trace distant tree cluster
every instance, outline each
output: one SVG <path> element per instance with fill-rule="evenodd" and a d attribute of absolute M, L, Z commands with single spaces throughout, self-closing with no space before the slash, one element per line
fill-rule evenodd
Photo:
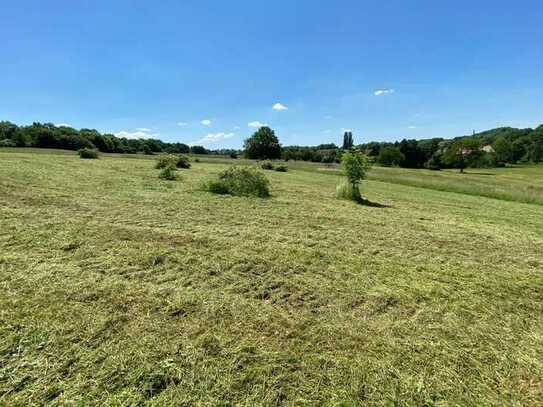
<path fill-rule="evenodd" d="M 543 162 L 543 125 L 535 129 L 498 128 L 469 136 L 448 140 L 441 138 L 418 140 L 404 140 L 395 143 L 373 142 L 358 146 L 370 157 L 381 165 L 390 166 L 399 166 L 409 168 L 428 168 L 432 169 L 449 168 L 458 168 L 462 171 L 469 167 L 493 167 L 519 163 L 536 163 Z"/>
<path fill-rule="evenodd" d="M 134 139 L 120 138 L 110 134 L 102 134 L 93 129 L 83 129 L 79 130 L 64 126 L 56 126 L 50 123 L 34 123 L 28 126 L 19 126 L 7 121 L 0 121 L 0 147 L 30 147 L 64 149 L 68 150 L 93 149 L 108 153 L 141 153 L 150 154 L 163 152 L 179 154 L 185 153 L 208 154 L 208 150 L 201 146 L 189 146 L 182 143 L 168 143 L 155 139 Z"/>

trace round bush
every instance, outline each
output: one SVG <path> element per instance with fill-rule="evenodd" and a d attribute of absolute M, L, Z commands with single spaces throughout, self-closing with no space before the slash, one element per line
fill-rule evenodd
<path fill-rule="evenodd" d="M 238 196 L 252 196 L 264 198 L 270 196 L 269 187 L 269 180 L 261 173 L 253 167 L 239 167 L 233 166 L 220 173 L 217 179 L 208 181 L 204 185 L 204 189 L 210 192 L 220 194 L 228 194 Z"/>
<path fill-rule="evenodd" d="M 288 167 L 285 165 L 279 164 L 281 165 L 279 165 L 275 167 L 275 171 L 280 172 L 286 172 L 288 171 Z"/>
<path fill-rule="evenodd" d="M 191 167 L 188 156 L 180 155 L 176 157 L 177 159 L 176 166 L 177 168 L 188 169 Z"/>
<path fill-rule="evenodd" d="M 170 154 L 164 154 L 166 155 L 161 155 L 157 157 L 155 165 L 156 170 L 157 169 L 162 169 L 168 167 L 172 167 L 170 166 L 176 167 L 177 159 L 178 158 L 174 155 Z"/>
<path fill-rule="evenodd" d="M 85 148 L 78 150 L 78 155 L 79 153 L 80 158 L 85 159 L 98 159 L 98 151 L 93 149 Z"/>
<path fill-rule="evenodd" d="M 267 160 L 261 163 L 261 168 L 265 170 L 273 170 L 274 168 L 273 163 L 271 161 Z"/>

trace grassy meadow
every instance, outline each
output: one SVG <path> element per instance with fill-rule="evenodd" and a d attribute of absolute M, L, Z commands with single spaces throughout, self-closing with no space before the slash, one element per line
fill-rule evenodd
<path fill-rule="evenodd" d="M 179 181 L 161 181 L 149 157 L 103 156 L 98 160 L 82 160 L 73 152 L 0 149 L 0 405 L 267 405 L 543 405 L 543 166 L 456 172 L 375 168 L 361 189 L 375 207 L 335 199 L 335 188 L 340 179 L 337 168 L 305 163 L 290 163 L 288 173 L 267 171 L 273 196 L 265 199 L 213 195 L 200 189 L 202 182 L 228 166 L 231 160 L 206 158 L 179 173 Z"/>

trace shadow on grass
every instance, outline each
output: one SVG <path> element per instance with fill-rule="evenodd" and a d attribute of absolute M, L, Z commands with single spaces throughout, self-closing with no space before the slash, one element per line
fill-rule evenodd
<path fill-rule="evenodd" d="M 375 202 L 373 202 L 369 200 L 364 198 L 359 198 L 361 199 L 356 200 L 356 203 L 361 204 L 359 205 L 365 206 L 379 208 L 392 208 L 392 206 L 390 205 L 382 204 Z"/>

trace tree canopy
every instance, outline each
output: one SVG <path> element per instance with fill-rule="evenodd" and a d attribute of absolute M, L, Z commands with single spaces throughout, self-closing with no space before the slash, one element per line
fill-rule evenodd
<path fill-rule="evenodd" d="M 260 127 L 252 136 L 245 140 L 244 147 L 246 157 L 252 159 L 275 159 L 281 157 L 281 146 L 277 137 L 272 129 L 268 127 Z"/>

